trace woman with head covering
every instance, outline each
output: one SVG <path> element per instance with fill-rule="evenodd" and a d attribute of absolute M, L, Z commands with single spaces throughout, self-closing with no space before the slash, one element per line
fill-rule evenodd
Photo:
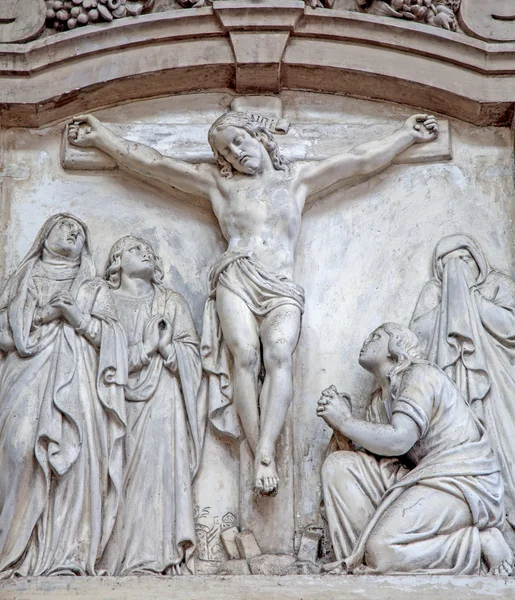
<path fill-rule="evenodd" d="M 515 282 L 507 275 L 490 267 L 478 242 L 468 235 L 460 234 L 445 237 L 436 244 L 433 259 L 433 277 L 422 290 L 410 327 L 421 340 L 425 357 L 439 366 L 455 381 L 462 394 L 485 425 L 499 460 L 504 481 L 507 522 L 512 526 L 505 529 L 505 534 L 513 549 L 515 545 L 515 438 Z"/>
<path fill-rule="evenodd" d="M 47 220 L 26 257 L 9 279 L 0 296 L 0 348 L 4 355 L 0 379 L 0 576 L 69 574 L 94 576 L 96 562 L 112 532 L 121 489 L 122 441 L 125 430 L 123 386 L 126 380 L 127 353 L 123 330 L 114 318 L 107 285 L 95 275 L 88 230 L 84 223 L 72 215 L 57 214 Z"/>
<path fill-rule="evenodd" d="M 163 273 L 160 259 L 147 241 L 131 236 L 126 236 L 117 241 L 111 249 L 106 274 L 107 282 L 112 289 L 117 313 L 126 333 L 129 346 L 129 379 L 125 389 L 127 421 L 123 501 L 113 535 L 102 563 L 110 574 L 117 575 L 142 574 L 180 574 L 183 563 L 192 572 L 195 535 L 193 512 L 192 481 L 199 467 L 205 418 L 197 414 L 203 412 L 199 400 L 202 377 L 198 338 L 188 305 L 182 296 L 162 286 Z"/>

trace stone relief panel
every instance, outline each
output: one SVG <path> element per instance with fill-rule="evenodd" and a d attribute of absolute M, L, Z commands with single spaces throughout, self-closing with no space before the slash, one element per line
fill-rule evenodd
<path fill-rule="evenodd" d="M 100 130 L 118 150 L 112 153 L 119 168 L 93 172 L 63 169 L 59 162 L 62 125 L 39 131 L 7 130 L 7 160 L 27 170 L 26 176 L 5 185 L 5 229 L 10 248 L 6 273 L 14 272 L 44 219 L 58 211 L 57 222 L 68 212 L 69 238 L 90 237 L 76 213 L 92 228 L 96 273 L 106 273 L 105 280 L 95 279 L 110 299 L 110 322 L 127 340 L 126 379 L 118 382 L 125 410 L 120 503 L 110 530 L 107 543 L 97 549 L 96 572 L 128 573 L 147 572 L 175 574 L 195 569 L 208 574 L 220 569 L 227 573 L 291 574 L 316 572 L 321 557 L 331 558 L 327 540 L 320 540 L 324 525 L 318 509 L 323 487 L 327 515 L 329 485 L 320 480 L 320 468 L 333 425 L 314 416 L 318 396 L 330 383 L 343 384 L 353 397 L 351 422 L 362 421 L 373 384 L 365 375 L 342 368 L 342 357 L 355 355 L 366 332 L 389 318 L 405 322 L 426 279 L 427 249 L 443 236 L 456 232 L 456 223 L 484 239 L 487 249 L 506 270 L 511 261 L 509 216 L 513 208 L 510 132 L 453 123 L 453 162 L 449 154 L 426 154 L 423 163 L 403 159 L 405 146 L 422 137 L 420 148 L 438 146 L 435 120 L 426 116 L 413 119 L 403 107 L 311 94 L 283 93 L 283 119 L 291 124 L 289 132 L 275 139 L 262 122 L 228 111 L 232 98 L 227 94 L 156 100 L 99 112 L 95 118 L 76 118 L 66 131 L 72 142 L 94 138 Z M 291 191 L 295 176 L 325 170 L 336 160 L 339 171 L 327 190 L 327 171 L 305 210 L 289 247 L 291 266 L 281 284 L 302 286 L 306 300 L 296 352 L 288 361 L 288 379 L 294 383 L 287 399 L 283 429 L 271 450 L 279 458 L 279 491 L 260 489 L 254 496 L 255 468 L 247 443 L 224 436 L 210 424 L 204 428 L 207 400 L 220 400 L 220 377 L 200 379 L 198 337 L 206 331 L 202 326 L 205 300 L 210 298 L 210 267 L 227 256 L 224 239 L 239 249 L 224 222 L 222 211 L 234 210 L 240 200 L 257 210 L 240 216 L 247 230 L 276 209 L 275 222 L 291 225 L 286 199 L 296 206 L 297 196 Z M 487 529 L 497 548 L 504 548 L 496 533 L 505 513 L 498 491 L 499 466 L 490 461 L 489 482 L 482 481 L 487 518 L 466 524 L 469 540 L 465 542 L 461 524 L 453 540 L 465 550 L 471 567 L 440 565 L 466 574 L 484 570 L 506 575 L 512 563 L 491 556 L 478 567 L 478 549 L 488 556 Z M 220 278 L 227 275 L 227 286 L 249 295 L 249 283 L 278 283 L 267 273 L 242 271 L 255 266 L 257 232 L 253 230 L 254 247 L 220 271 L 213 308 L 219 321 Z M 364 555 L 346 568 L 352 570 L 366 567 L 385 572 L 417 569 L 391 563 L 387 538 L 363 535 Z M 181 186 L 196 186 L 207 171 L 213 178 L 207 187 L 211 203 L 216 190 L 225 206 L 222 210 L 195 198 L 206 188 L 176 190 L 168 179 L 155 188 L 153 168 L 163 167 L 161 163 L 194 176 Z M 287 154 L 288 138 L 327 137 L 332 128 L 336 140 L 311 150 L 310 161 Z M 164 495 L 181 518 L 173 523 L 159 500 L 149 523 L 148 512 L 132 509 L 146 493 L 149 504 Z M 262 402 L 266 379 L 276 365 L 252 376 L 252 408 Z M 128 526 L 137 531 L 143 521 L 157 533 L 133 545 L 124 536 Z M 77 326 L 76 335 L 86 326 L 63 295 L 61 308 Z M 423 366 L 420 382 L 432 381 L 435 369 L 413 356 L 414 366 Z M 337 570 L 354 549 L 355 538 L 348 553 L 333 543 Z M 363 525 L 381 524 L 382 507 L 378 503 Z M 322 412 L 341 399 L 326 391 L 320 406 Z M 165 487 L 179 476 L 183 486 L 180 497 Z M 401 465 L 396 474 L 416 478 L 421 471 Z M 465 401 L 452 400 L 454 391 L 444 398 L 473 416 Z M 156 156 L 152 140 L 160 140 L 167 127 L 168 138 Z M 258 266 L 265 262 L 273 275 L 278 270 L 263 251 Z M 330 538 L 339 538 L 337 521 L 329 519 Z M 168 544 L 168 555 L 161 564 L 151 558 L 159 553 Z M 189 162 L 178 162 L 187 141 L 190 148 Z M 417 554 L 422 571 L 432 549 Z M 345 430 L 339 435 L 340 449 L 350 450 L 343 437 L 353 437 Z M 161 479 L 154 474 L 164 463 L 169 473 Z M 36 315 L 36 325 L 44 329 L 46 314 Z M 234 379 L 234 359 L 231 351 L 228 374 Z M 139 141 L 130 141 L 132 130 L 139 128 Z M 203 160 L 213 150 L 218 164 Z M 427 432 L 413 443 L 427 444 Z M 176 443 L 182 451 L 168 459 Z M 365 169 L 352 178 L 357 163 Z M 259 428 L 267 417 L 258 413 Z M 372 169 L 371 155 L 380 157 Z"/>

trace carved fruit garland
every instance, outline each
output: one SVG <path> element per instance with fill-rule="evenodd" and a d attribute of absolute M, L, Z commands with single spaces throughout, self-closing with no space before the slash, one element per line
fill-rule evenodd
<path fill-rule="evenodd" d="M 128 16 L 136 16 L 149 11 L 153 8 L 155 0 L 45 0 L 47 8 L 47 26 L 56 30 L 61 31 L 99 22 L 108 22 Z"/>
<path fill-rule="evenodd" d="M 404 19 L 419 22 L 454 31 L 456 30 L 457 24 L 456 14 L 458 11 L 462 0 L 355 0 L 359 9 L 374 14 Z"/>

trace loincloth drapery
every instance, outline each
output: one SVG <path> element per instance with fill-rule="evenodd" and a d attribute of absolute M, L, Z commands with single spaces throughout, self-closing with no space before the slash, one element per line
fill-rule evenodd
<path fill-rule="evenodd" d="M 201 344 L 201 354 L 203 367 L 209 376 L 209 414 L 211 422 L 217 430 L 224 434 L 237 439 L 242 436 L 241 426 L 232 399 L 232 358 L 229 349 L 224 341 L 220 323 L 216 309 L 216 291 L 219 286 L 223 286 L 241 298 L 256 317 L 260 320 L 278 307 L 289 305 L 297 307 L 302 314 L 304 310 L 304 293 L 303 288 L 288 278 L 270 273 L 257 259 L 247 252 L 227 251 L 212 268 L 210 275 L 210 295 L 205 305 Z"/>

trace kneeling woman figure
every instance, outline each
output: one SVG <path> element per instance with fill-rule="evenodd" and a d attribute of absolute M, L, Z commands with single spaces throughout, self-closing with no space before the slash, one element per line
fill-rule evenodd
<path fill-rule="evenodd" d="M 327 570 L 352 572 L 357 570 L 384 573 L 479 574 L 483 566 L 494 575 L 510 575 L 514 558 L 499 529 L 504 519 L 504 493 L 499 466 L 486 433 L 452 381 L 438 367 L 422 360 L 417 337 L 407 328 L 388 322 L 375 330 L 364 343 L 359 360 L 361 366 L 376 376 L 381 387 L 374 395 L 365 420 L 353 417 L 349 395 L 337 393 L 334 386 L 323 392 L 316 411 L 338 435 L 343 435 L 361 449 L 340 451 L 330 454 L 323 465 L 322 479 L 325 510 L 337 562 L 326 566 Z"/>

